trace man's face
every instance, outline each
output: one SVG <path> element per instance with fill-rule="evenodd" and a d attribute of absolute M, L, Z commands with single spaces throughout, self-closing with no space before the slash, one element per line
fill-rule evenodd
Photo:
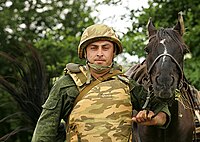
<path fill-rule="evenodd" d="M 104 40 L 100 40 L 102 41 L 97 41 L 92 43 L 87 46 L 86 50 L 86 54 L 87 60 L 91 63 L 97 64 L 98 65 L 107 66 L 111 65 L 112 62 L 114 57 L 114 46 L 112 42 Z"/>

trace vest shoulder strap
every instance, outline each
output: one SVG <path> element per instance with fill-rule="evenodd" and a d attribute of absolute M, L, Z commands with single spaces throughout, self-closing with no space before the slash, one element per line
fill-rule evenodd
<path fill-rule="evenodd" d="M 73 63 L 68 63 L 65 68 L 64 71 L 66 72 L 71 71 L 69 72 L 78 73 L 82 71 L 78 68 L 82 65 Z"/>
<path fill-rule="evenodd" d="M 79 64 L 78 64 L 71 63 L 67 64 L 65 69 L 64 69 L 66 74 L 69 74 L 71 76 L 79 90 L 80 91 L 82 87 L 85 83 L 87 79 L 86 72 L 86 71 L 85 67 Z"/>

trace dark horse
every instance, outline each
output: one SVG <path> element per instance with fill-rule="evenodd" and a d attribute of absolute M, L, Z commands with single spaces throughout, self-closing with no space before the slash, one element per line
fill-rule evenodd
<path fill-rule="evenodd" d="M 146 61 L 141 64 L 133 67 L 128 70 L 125 74 L 134 79 L 139 83 L 143 85 L 153 96 L 158 98 L 162 101 L 169 102 L 169 108 L 171 115 L 171 121 L 167 129 L 163 129 L 153 126 L 146 126 L 138 125 L 139 140 L 134 141 L 149 142 L 192 142 L 195 137 L 194 110 L 194 100 L 192 96 L 191 86 L 186 81 L 183 70 L 183 66 L 184 54 L 188 52 L 188 48 L 184 42 L 182 38 L 184 32 L 184 28 L 183 19 L 181 14 L 179 14 L 178 22 L 173 28 L 169 28 L 157 30 L 154 26 L 151 19 L 149 21 L 147 25 L 148 31 L 149 42 L 146 47 L 145 50 L 147 53 Z M 137 77 L 138 72 L 142 73 L 143 72 L 142 76 Z M 141 70 L 138 68 L 142 68 Z"/>

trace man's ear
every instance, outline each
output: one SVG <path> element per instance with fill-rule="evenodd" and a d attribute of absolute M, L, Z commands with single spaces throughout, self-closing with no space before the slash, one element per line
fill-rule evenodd
<path fill-rule="evenodd" d="M 117 54 L 117 48 L 118 48 L 116 43 L 113 43 L 114 47 L 114 56 L 118 55 Z"/>
<path fill-rule="evenodd" d="M 113 60 L 117 55 L 117 48 L 118 47 L 114 46 L 114 51 L 113 54 L 114 52 Z"/>

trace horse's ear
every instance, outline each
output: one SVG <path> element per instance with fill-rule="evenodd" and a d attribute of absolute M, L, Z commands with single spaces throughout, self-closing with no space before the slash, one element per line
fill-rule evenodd
<path fill-rule="evenodd" d="M 152 18 L 150 16 L 148 23 L 147 24 L 148 34 L 147 32 L 148 37 L 152 36 L 152 35 L 156 34 L 157 31 L 155 27 L 152 22 Z"/>
<path fill-rule="evenodd" d="M 176 25 L 173 29 L 179 32 L 182 37 L 183 35 L 185 30 L 184 26 L 183 15 L 182 17 L 182 12 L 179 12 L 178 15 L 178 21 Z"/>

